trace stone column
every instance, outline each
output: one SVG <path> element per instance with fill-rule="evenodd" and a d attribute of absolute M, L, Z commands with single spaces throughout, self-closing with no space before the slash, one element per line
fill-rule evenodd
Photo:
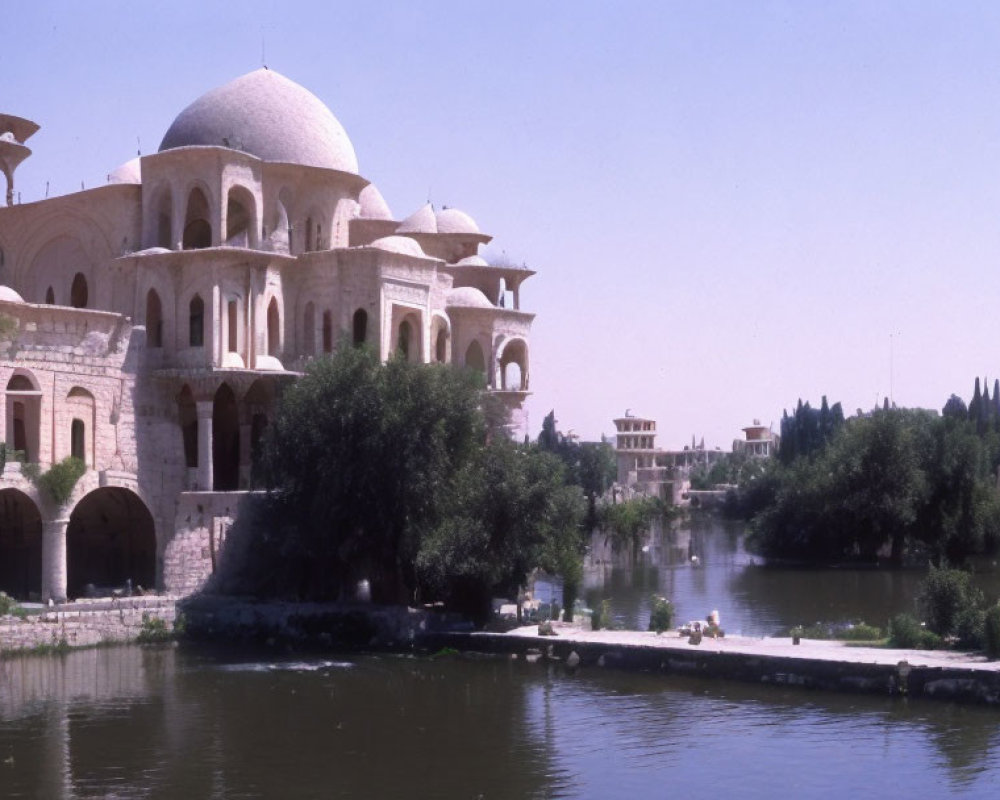
<path fill-rule="evenodd" d="M 196 411 L 198 423 L 198 490 L 203 491 L 213 491 L 213 466 L 212 453 L 213 431 L 213 415 L 214 405 L 213 401 L 196 401 Z"/>
<path fill-rule="evenodd" d="M 42 559 L 42 601 L 54 600 L 59 603 L 65 601 L 67 596 L 67 561 L 66 538 L 67 529 L 69 522 L 68 518 L 43 522 Z"/>

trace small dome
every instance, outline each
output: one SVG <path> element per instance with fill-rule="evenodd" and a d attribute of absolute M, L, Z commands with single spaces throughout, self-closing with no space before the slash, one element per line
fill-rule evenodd
<path fill-rule="evenodd" d="M 14 303 L 26 303 L 19 293 L 10 287 L 5 285 L 0 285 L 0 301 Z"/>
<path fill-rule="evenodd" d="M 445 234 L 480 234 L 480 230 L 474 220 L 467 214 L 458 209 L 452 208 L 445 208 L 436 214 L 437 232 Z"/>
<path fill-rule="evenodd" d="M 392 235 L 378 239 L 371 243 L 371 247 L 398 254 L 423 258 L 427 258 L 425 253 L 416 241 L 408 237 Z"/>
<path fill-rule="evenodd" d="M 446 298 L 446 307 L 492 308 L 495 308 L 482 291 L 473 287 L 460 287 L 448 291 Z"/>
<path fill-rule="evenodd" d="M 359 196 L 359 202 L 360 208 L 359 217 L 364 219 L 387 220 L 393 220 L 392 213 L 382 195 L 374 184 L 368 184 L 361 192 Z"/>
<path fill-rule="evenodd" d="M 114 184 L 141 184 L 141 159 L 137 157 L 121 165 L 109 174 L 109 183 Z"/>
<path fill-rule="evenodd" d="M 457 266 L 484 267 L 488 267 L 489 265 L 485 259 L 478 255 L 474 255 L 463 258 L 457 262 Z"/>
<path fill-rule="evenodd" d="M 400 233 L 437 233 L 437 219 L 431 204 L 427 203 L 403 221 L 397 230 Z"/>
<path fill-rule="evenodd" d="M 357 173 L 358 163 L 354 149 L 343 127 L 326 106 L 305 88 L 272 70 L 262 68 L 238 78 L 201 96 L 179 114 L 168 129 L 160 146 L 160 151 L 189 146 L 221 146 L 243 151 L 266 161 L 298 164 Z"/>

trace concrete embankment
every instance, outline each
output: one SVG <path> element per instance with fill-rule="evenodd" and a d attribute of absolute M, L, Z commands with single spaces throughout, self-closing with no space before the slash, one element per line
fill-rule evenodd
<path fill-rule="evenodd" d="M 46 609 L 40 613 L 30 614 L 23 619 L 11 616 L 0 618 L 0 652 L 29 651 L 43 649 L 61 649 L 69 647 L 86 647 L 135 641 L 150 619 L 158 619 L 171 628 L 176 615 L 176 598 L 165 596 L 137 596 L 135 597 L 76 602 Z"/>
<path fill-rule="evenodd" d="M 575 652 L 581 669 L 605 667 L 735 680 L 764 684 L 798 686 L 825 690 L 898 695 L 959 701 L 1000 707 L 1000 663 L 977 654 L 948 651 L 921 651 L 852 646 L 839 642 L 805 640 L 796 646 L 791 639 L 735 637 L 706 638 L 698 645 L 688 644 L 688 638 L 672 633 L 657 634 L 631 631 L 586 631 L 571 627 L 557 627 L 557 636 L 539 636 L 535 626 L 501 634 L 482 633 L 454 634 L 425 637 L 425 644 L 451 647 L 455 649 L 532 658 L 538 653 L 565 661 Z"/>

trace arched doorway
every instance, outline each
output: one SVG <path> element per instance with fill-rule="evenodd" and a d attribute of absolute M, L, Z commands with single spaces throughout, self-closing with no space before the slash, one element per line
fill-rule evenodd
<path fill-rule="evenodd" d="M 526 343 L 520 339 L 515 339 L 508 342 L 504 347 L 500 356 L 501 386 L 503 390 L 525 391 L 528 387 L 528 357 Z"/>
<path fill-rule="evenodd" d="M 223 383 L 215 394 L 213 410 L 212 448 L 213 466 L 213 491 L 236 491 L 239 487 L 239 419 L 238 408 L 234 392 L 227 384 Z"/>
<path fill-rule="evenodd" d="M 486 372 L 485 358 L 482 347 L 477 340 L 473 340 L 468 347 L 465 354 L 465 366 L 470 369 L 476 370 L 485 376 Z"/>
<path fill-rule="evenodd" d="M 41 597 L 42 556 L 42 523 L 40 513 L 32 500 L 18 489 L 2 489 L 0 493 L 0 590 L 20 601 Z"/>
<path fill-rule="evenodd" d="M 158 348 L 162 347 L 162 328 L 163 324 L 162 305 L 158 294 L 153 288 L 147 294 L 146 317 L 147 345 L 151 348 Z"/>
<path fill-rule="evenodd" d="M 71 287 L 71 306 L 75 308 L 86 308 L 88 303 L 89 295 L 86 277 L 81 272 L 75 274 Z"/>
<path fill-rule="evenodd" d="M 182 245 L 183 249 L 197 249 L 210 247 L 212 243 L 212 227 L 210 221 L 210 210 L 208 202 L 202 190 L 196 187 L 191 190 L 188 199 Z"/>
<path fill-rule="evenodd" d="M 408 320 L 403 320 L 399 326 L 397 345 L 397 353 L 405 360 L 411 360 L 412 339 L 413 337 L 412 326 Z"/>
<path fill-rule="evenodd" d="M 367 312 L 363 309 L 357 309 L 353 316 L 352 324 L 353 344 L 356 346 L 364 343 L 367 337 L 367 331 L 368 317 Z"/>
<path fill-rule="evenodd" d="M 275 386 L 271 381 L 257 380 L 248 389 L 242 400 L 242 422 L 249 425 L 249 451 L 246 455 L 246 473 L 243 479 L 245 485 L 253 486 L 258 485 L 266 430 L 275 408 Z"/>
<path fill-rule="evenodd" d="M 272 297 L 268 305 L 266 318 L 267 322 L 267 352 L 269 356 L 278 357 L 280 350 L 280 315 L 276 298 Z"/>
<path fill-rule="evenodd" d="M 253 247 L 257 245 L 256 228 L 255 202 L 252 194 L 244 187 L 236 186 L 230 189 L 227 200 L 226 245 L 237 247 Z"/>
<path fill-rule="evenodd" d="M 130 579 L 133 589 L 156 587 L 156 542 L 154 520 L 142 500 L 132 491 L 118 487 L 103 487 L 90 492 L 77 505 L 71 514 L 67 531 L 67 592 L 70 597 L 87 596 L 89 584 L 102 589 L 122 586 Z"/>
<path fill-rule="evenodd" d="M 200 347 L 204 345 L 204 301 L 196 293 L 189 303 L 189 347 Z"/>

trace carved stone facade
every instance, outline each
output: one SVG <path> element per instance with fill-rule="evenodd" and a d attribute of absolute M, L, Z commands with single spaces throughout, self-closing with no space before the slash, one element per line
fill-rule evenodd
<path fill-rule="evenodd" d="M 7 459 L 0 482 L 0 589 L 22 599 L 63 600 L 127 583 L 183 595 L 197 589 L 209 574 L 242 497 L 250 489 L 251 465 L 283 385 L 294 380 L 310 359 L 332 352 L 342 339 L 375 347 L 384 360 L 398 353 L 417 363 L 443 362 L 477 369 L 514 411 L 528 394 L 529 335 L 533 314 L 520 311 L 520 284 L 533 273 L 524 267 L 488 265 L 477 252 L 489 239 L 469 216 L 455 209 L 424 207 L 396 222 L 377 189 L 359 174 L 352 145 L 339 123 L 313 94 L 277 73 L 263 68 L 207 93 L 178 115 L 157 152 L 128 162 L 111 173 L 106 186 L 0 210 L 0 360 Z M 27 120 L 0 114 L 0 162 L 11 187 L 14 168 L 30 151 L 23 143 L 38 127 Z M 69 456 L 82 458 L 87 470 L 67 502 L 58 505 L 36 476 Z"/>

